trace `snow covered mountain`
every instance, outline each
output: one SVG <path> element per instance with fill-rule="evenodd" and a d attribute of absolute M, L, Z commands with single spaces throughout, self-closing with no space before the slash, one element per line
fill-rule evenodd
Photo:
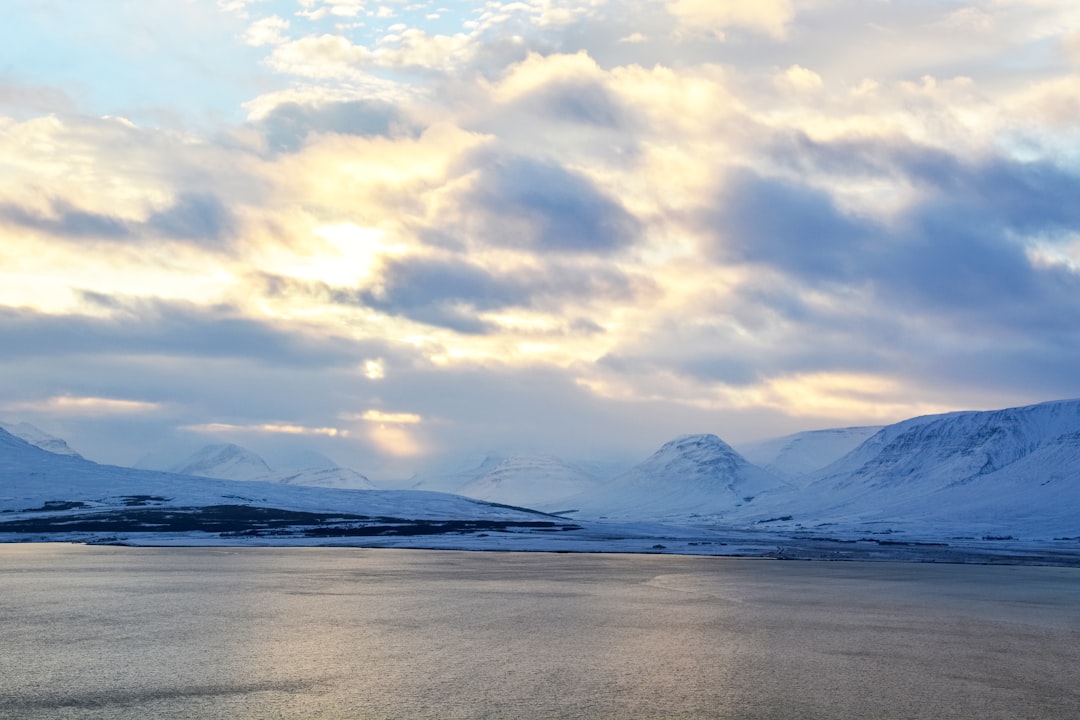
<path fill-rule="evenodd" d="M 269 482 L 274 482 L 289 485 L 298 485 L 331 488 L 363 490 L 372 490 L 377 488 L 366 476 L 352 469 L 334 466 L 335 467 L 316 467 L 297 470 L 290 470 L 280 471 L 259 479 Z"/>
<path fill-rule="evenodd" d="M 900 523 L 927 529 L 962 529 L 990 532 L 1010 531 L 1037 537 L 1052 535 L 1080 536 L 1080 400 L 1067 400 L 996 411 L 960 412 L 914 418 L 883 428 L 845 456 L 814 474 L 802 491 L 773 503 L 764 513 L 791 517 L 791 523 L 857 525 Z M 741 511 L 743 521 L 754 516 Z"/>
<path fill-rule="evenodd" d="M 500 506 L 452 495 L 431 492 L 342 490 L 253 481 L 231 481 L 103 465 L 77 457 L 51 454 L 0 429 L 0 538 L 10 533 L 29 538 L 68 537 L 86 539 L 88 534 L 126 537 L 146 533 L 209 537 L 274 538 L 280 541 L 309 538 L 422 536 L 516 529 L 571 529 L 567 524 L 537 512 Z"/>
<path fill-rule="evenodd" d="M 847 533 L 905 533 L 927 537 L 1080 538 L 1080 399 L 986 412 L 959 412 L 915 418 L 881 428 L 846 454 L 818 470 L 788 480 L 755 465 L 714 435 L 689 435 L 670 441 L 644 462 L 606 481 L 596 468 L 541 455 L 488 458 L 470 468 L 421 481 L 423 486 L 467 493 L 482 500 L 590 518 L 750 528 L 773 531 Z M 143 497 L 156 507 L 188 507 L 235 503 L 271 505 L 289 509 L 354 507 L 358 497 L 325 487 L 371 487 L 364 476 L 340 467 L 274 472 L 261 458 L 237 446 L 211 446 L 172 466 L 188 473 L 227 474 L 246 479 L 243 483 L 96 465 L 73 453 L 51 454 L 0 429 L 0 511 L 50 512 L 70 502 L 82 511 L 118 508 Z M 797 434 L 757 447 L 758 457 L 772 457 L 771 465 L 792 472 L 833 455 L 871 431 L 866 427 Z M 379 493 L 378 513 L 427 512 L 416 497 L 441 498 L 433 506 L 467 502 L 441 493 L 401 491 L 395 496 Z"/>
<path fill-rule="evenodd" d="M 11 423 L 0 422 L 0 429 L 37 447 L 53 454 L 81 457 L 81 455 L 72 449 L 65 441 L 46 432 L 27 422 Z"/>
<path fill-rule="evenodd" d="M 805 477 L 841 458 L 882 429 L 882 426 L 867 426 L 807 431 L 765 440 L 741 446 L 737 449 L 747 460 L 770 472 L 789 480 L 794 480 Z"/>
<path fill-rule="evenodd" d="M 594 470 L 547 455 L 513 455 L 493 465 L 482 465 L 483 474 L 458 488 L 453 492 L 472 498 L 529 507 L 545 506 L 596 487 L 606 478 Z"/>
<path fill-rule="evenodd" d="M 508 456 L 491 455 L 460 461 L 453 467 L 429 472 L 412 479 L 411 488 L 448 492 L 489 501 L 529 507 L 540 507 L 558 505 L 562 499 L 576 495 L 599 486 L 625 469 L 626 465 L 612 462 L 571 462 L 551 455 L 531 454 L 517 454 Z"/>
<path fill-rule="evenodd" d="M 147 456 L 136 466 L 142 469 L 151 469 L 179 474 L 230 480 L 277 482 L 285 484 L 354 489 L 375 489 L 369 479 L 357 471 L 340 467 L 324 456 L 316 453 L 307 453 L 296 456 L 298 461 L 307 465 L 276 471 L 260 456 L 237 444 L 213 444 L 201 448 L 179 459 L 162 456 Z"/>
<path fill-rule="evenodd" d="M 961 536 L 1080 537 L 1080 401 L 1069 400 L 989 412 L 960 412 L 915 418 L 879 429 L 841 457 L 819 470 L 783 479 L 747 461 L 717 437 L 708 435 L 686 436 L 668 443 L 648 460 L 601 487 L 567 500 L 564 509 L 577 509 L 581 517 L 604 517 L 624 520 L 699 523 L 771 529 L 830 528 L 829 532 L 857 533 L 902 532 L 930 537 Z M 788 471 L 819 462 L 870 433 L 872 427 L 798 434 L 757 449 L 757 457 L 772 457 L 772 464 Z M 537 505 L 540 509 L 561 510 L 550 505 Z"/>
<path fill-rule="evenodd" d="M 1080 401 L 1070 400 L 995 411 L 972 411 L 914 418 L 884 428 L 850 453 L 821 471 L 820 476 L 825 482 L 883 488 L 914 487 L 926 482 L 946 481 L 950 485 L 965 484 L 1004 468 L 1039 449 L 1080 431 Z"/>
<path fill-rule="evenodd" d="M 789 491 L 790 487 L 781 479 L 750 463 L 714 434 L 681 436 L 664 445 L 648 459 L 607 483 L 565 501 L 566 507 L 575 509 L 584 517 L 630 518 L 643 520 L 670 521 L 690 520 L 702 522 L 754 503 L 762 496 Z"/>
<path fill-rule="evenodd" d="M 459 489 L 477 480 L 496 468 L 505 458 L 500 456 L 492 455 L 487 455 L 480 457 L 472 456 L 465 458 L 457 458 L 453 463 L 446 463 L 413 476 L 405 482 L 410 489 L 457 493 Z"/>
<path fill-rule="evenodd" d="M 257 480 L 265 478 L 274 473 L 262 458 L 239 445 L 229 443 L 208 445 L 179 462 L 167 467 L 153 468 L 178 474 L 237 480 Z"/>

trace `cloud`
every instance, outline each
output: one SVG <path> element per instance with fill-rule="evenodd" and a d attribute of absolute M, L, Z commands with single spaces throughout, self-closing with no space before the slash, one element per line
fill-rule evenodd
<path fill-rule="evenodd" d="M 790 270 L 808 280 L 850 280 L 854 267 L 860 266 L 867 246 L 873 239 L 874 229 L 841 212 L 826 193 L 779 179 L 765 179 L 750 171 L 732 173 L 725 182 L 724 196 L 715 211 L 707 211 L 704 224 L 712 229 L 715 239 L 714 252 L 736 261 L 761 263 Z"/>
<path fill-rule="evenodd" d="M 313 105 L 305 105 L 295 102 L 282 102 L 259 119 L 259 124 L 266 134 L 270 147 L 276 151 L 294 152 L 300 149 L 310 134 L 317 133 L 333 133 L 366 137 L 374 136 L 401 135 L 416 137 L 420 129 L 406 118 L 399 107 L 388 102 L 377 100 L 354 100 Z"/>
<path fill-rule="evenodd" d="M 163 236 L 174 239 L 209 242 L 222 240 L 232 228 L 230 213 L 216 197 L 208 194 L 184 193 L 169 207 L 152 213 L 142 222 L 74 208 L 65 200 L 56 199 L 51 202 L 51 213 L 44 214 L 13 204 L 0 204 L 0 220 L 23 227 L 41 231 L 62 238 L 90 238 L 102 240 L 151 240 Z"/>
<path fill-rule="evenodd" d="M 102 397 L 61 395 L 35 401 L 26 401 L 3 404 L 3 409 L 8 412 L 37 412 L 66 415 L 86 415 L 141 414 L 159 411 L 163 408 L 160 403 Z"/>
<path fill-rule="evenodd" d="M 163 357 L 185 358 L 192 362 L 203 359 L 255 358 L 266 364 L 287 367 L 333 368 L 352 365 L 370 352 L 363 344 L 332 337 L 321 337 L 280 329 L 270 322 L 244 317 L 236 308 L 216 307 L 203 308 L 189 303 L 169 303 L 161 301 L 133 301 L 129 298 L 116 298 L 89 293 L 83 300 L 109 313 L 104 317 L 90 317 L 83 315 L 55 315 L 0 307 L 0 331 L 6 339 L 6 354 L 12 357 L 45 358 L 53 355 Z"/>
<path fill-rule="evenodd" d="M 528 290 L 507 279 L 500 279 L 478 267 L 467 263 L 418 259 L 394 261 L 388 264 L 381 275 L 379 290 L 362 292 L 358 299 L 370 307 L 396 315 L 403 315 L 419 322 L 447 328 L 468 334 L 493 332 L 495 327 L 478 316 L 485 311 L 528 303 Z"/>
<path fill-rule="evenodd" d="M 385 2 L 396 18 L 363 3 L 306 1 L 290 16 L 282 3 L 226 2 L 214 9 L 146 4 L 107 37 L 126 43 L 123 56 L 66 34 L 48 35 L 0 88 L 0 253 L 0 384 L 3 396 L 57 423 L 64 414 L 39 403 L 56 397 L 114 399 L 153 405 L 153 413 L 70 414 L 73 435 L 117 449 L 123 437 L 144 445 L 157 433 L 238 433 L 254 443 L 311 442 L 408 475 L 422 453 L 528 443 L 553 452 L 658 443 L 683 430 L 750 435 L 805 428 L 810 422 L 881 420 L 939 408 L 1022 402 L 1073 393 L 1080 340 L 1080 187 L 1072 6 L 1061 2 L 913 3 L 657 0 L 523 2 L 459 9 Z M 139 23 L 169 30 L 151 37 L 127 30 Z"/>
<path fill-rule="evenodd" d="M 234 229 L 231 213 L 215 195 L 203 193 L 181 193 L 172 206 L 164 210 L 152 213 L 146 221 L 146 226 L 163 234 L 168 237 L 201 242 L 216 242 L 225 238 Z"/>
<path fill-rule="evenodd" d="M 244 41 L 249 45 L 253 46 L 276 45 L 284 43 L 288 40 L 283 33 L 290 28 L 290 22 L 278 16 L 269 16 L 253 22 L 244 35 Z"/>
<path fill-rule="evenodd" d="M 0 111 L 15 117 L 24 116 L 34 116 L 44 113 L 59 113 L 64 114 L 72 112 L 76 109 L 75 101 L 63 89 L 21 83 L 5 78 L 0 80 Z"/>
<path fill-rule="evenodd" d="M 1026 248 L 1031 239 L 1080 230 L 1080 213 L 1061 200 L 1080 189 L 1080 178 L 1045 163 L 990 162 L 970 165 L 936 152 L 905 151 L 889 157 L 895 168 L 923 190 L 925 198 L 909 207 L 891 224 L 846 214 L 822 191 L 785 180 L 743 173 L 730 176 L 720 210 L 707 212 L 705 223 L 713 228 L 714 250 L 722 261 L 751 262 L 782 270 L 808 287 L 829 289 L 829 285 L 871 288 L 882 302 L 898 302 L 905 308 L 994 325 L 1046 324 L 1045 313 L 1059 303 L 1080 308 L 1080 302 L 1069 299 L 1080 287 L 1080 276 L 1058 268 L 1051 270 L 1033 266 Z M 1057 326 L 1080 328 L 1079 324 L 1063 319 L 1050 321 Z"/>
<path fill-rule="evenodd" d="M 519 156 L 491 157 L 482 154 L 475 159 L 476 178 L 465 198 L 465 233 L 492 245 L 527 249 L 542 253 L 612 253 L 630 246 L 641 238 L 642 225 L 614 199 L 604 194 L 585 176 L 558 165 Z"/>
<path fill-rule="evenodd" d="M 348 437 L 348 431 L 333 427 L 307 427 L 299 425 L 283 423 L 269 423 L 242 425 L 223 423 L 203 423 L 205 424 L 184 425 L 179 429 L 202 433 L 214 434 L 227 433 L 253 433 L 277 435 Z"/>
<path fill-rule="evenodd" d="M 356 419 L 379 423 L 400 424 L 418 424 L 422 421 L 422 417 L 414 413 L 391 413 L 375 410 L 369 410 L 358 416 L 346 416 Z"/>
<path fill-rule="evenodd" d="M 366 47 L 354 45 L 347 39 L 339 35 L 324 34 L 319 36 L 310 36 L 277 45 L 268 60 L 271 67 L 278 72 L 310 78 L 321 79 L 352 79 L 363 75 L 366 68 L 374 64 L 374 53 Z"/>
<path fill-rule="evenodd" d="M 42 231 L 53 235 L 80 238 L 86 237 L 102 239 L 125 239 L 132 236 L 132 224 L 123 219 L 103 214 L 78 209 L 61 200 L 55 200 L 51 203 L 53 211 L 48 215 L 40 214 L 26 208 L 11 204 L 0 204 L 0 220 L 23 227 Z"/>
<path fill-rule="evenodd" d="M 679 21 L 682 26 L 688 29 L 711 33 L 722 37 L 726 31 L 732 28 L 746 29 L 782 39 L 796 14 L 790 0 L 757 0 L 753 3 L 740 0 L 667 0 L 668 9 Z"/>
<path fill-rule="evenodd" d="M 797 65 L 792 65 L 777 78 L 777 82 L 783 87 L 799 92 L 810 92 L 818 90 L 822 88 L 824 84 L 823 80 L 819 74 L 807 68 Z"/>
<path fill-rule="evenodd" d="M 357 303 L 393 315 L 399 315 L 420 323 L 446 328 L 467 334 L 492 334 L 506 329 L 495 315 L 500 311 L 517 308 L 551 315 L 560 320 L 569 307 L 577 307 L 579 312 L 596 302 L 626 302 L 653 289 L 647 281 L 633 278 L 608 267 L 583 268 L 556 262 L 541 268 L 531 266 L 490 270 L 468 262 L 417 257 L 406 257 L 388 262 L 383 266 L 374 289 L 353 292 L 343 289 L 330 291 L 335 301 L 348 304 Z M 579 318 L 569 325 L 594 334 L 601 329 L 596 324 Z"/>
<path fill-rule="evenodd" d="M 630 121 L 625 110 L 614 95 L 601 83 L 587 80 L 563 80 L 546 84 L 519 98 L 516 103 L 520 112 L 538 116 L 546 116 L 556 121 L 586 125 L 609 129 L 625 127 Z"/>
<path fill-rule="evenodd" d="M 462 33 L 451 35 L 437 34 L 431 35 L 417 28 L 406 28 L 400 32 L 383 34 L 373 46 L 357 45 L 342 35 L 328 33 L 317 36 L 309 36 L 277 44 L 267 62 L 276 71 L 302 77 L 317 79 L 358 80 L 377 68 L 415 69 L 441 73 L 452 73 L 460 66 L 465 66 L 474 59 L 476 46 L 472 38 Z"/>

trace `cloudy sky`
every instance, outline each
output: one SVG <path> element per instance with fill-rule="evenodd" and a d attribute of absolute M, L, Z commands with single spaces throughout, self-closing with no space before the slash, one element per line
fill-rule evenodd
<path fill-rule="evenodd" d="M 924 413 L 1002 407 L 1080 395 L 1080 6 L 1073 0 L 533 0 L 503 3 L 395 0 L 7 0 L 0 30 L 0 420 L 26 420 L 65 438 L 93 460 L 126 464 L 168 443 L 238 442 L 256 449 L 308 445 L 377 478 L 406 474 L 440 456 L 489 451 L 546 451 L 569 457 L 643 456 L 681 432 L 713 432 L 733 443 L 805 429 L 890 422 Z"/>

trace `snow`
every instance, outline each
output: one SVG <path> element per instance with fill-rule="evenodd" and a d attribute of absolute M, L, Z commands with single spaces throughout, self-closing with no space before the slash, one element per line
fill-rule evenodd
<path fill-rule="evenodd" d="M 768 471 L 789 480 L 796 480 L 803 478 L 841 458 L 882 429 L 882 426 L 864 426 L 808 431 L 765 440 L 736 448 L 746 459 Z"/>
<path fill-rule="evenodd" d="M 884 523 L 925 533 L 989 533 L 1031 537 L 1080 536 L 1080 401 L 1070 400 L 996 411 L 952 413 L 915 418 L 883 428 L 850 453 L 813 475 L 803 490 L 780 499 L 760 515 L 729 516 L 729 521 L 744 522 L 791 514 L 793 523 L 828 524 L 851 528 Z"/>
<path fill-rule="evenodd" d="M 37 447 L 53 454 L 81 457 L 81 455 L 75 451 L 63 440 L 45 432 L 33 425 L 26 422 L 12 423 L 0 422 L 0 429 Z"/>
<path fill-rule="evenodd" d="M 295 452 L 283 461 L 290 467 L 275 470 L 263 458 L 244 447 L 232 443 L 208 445 L 178 459 L 165 454 L 145 457 L 139 464 L 141 469 L 149 469 L 170 472 L 175 474 L 243 481 L 255 481 L 334 488 L 361 489 L 371 489 L 375 487 L 366 476 L 354 470 L 341 467 L 325 456 L 314 452 Z"/>
<path fill-rule="evenodd" d="M 279 483 L 289 485 L 301 485 L 330 488 L 368 490 L 373 490 L 376 486 L 365 476 L 353 469 L 336 467 L 316 467 L 298 470 L 287 470 L 272 474 L 262 479 L 268 482 Z"/>
<path fill-rule="evenodd" d="M 689 436 L 669 442 L 648 460 L 607 484 L 573 498 L 565 508 L 579 510 L 572 517 L 613 519 L 791 531 L 826 528 L 828 533 L 850 539 L 880 533 L 899 533 L 911 538 L 1006 537 L 1051 540 L 1059 537 L 1080 538 L 1080 401 L 1069 400 L 989 412 L 961 412 L 915 418 L 878 429 L 844 456 L 788 482 L 752 464 L 714 436 Z M 774 458 L 801 446 L 815 463 L 872 431 L 868 428 L 845 428 L 832 433 L 803 433 L 771 446 Z"/>
<path fill-rule="evenodd" d="M 451 465 L 436 469 L 429 472 L 417 475 L 410 479 L 408 485 L 411 489 L 453 492 L 480 478 L 497 467 L 506 458 L 493 455 L 486 455 L 479 458 L 470 458 L 460 459 Z"/>
<path fill-rule="evenodd" d="M 760 496 L 787 490 L 789 486 L 781 479 L 750 463 L 714 434 L 700 434 L 679 437 L 663 446 L 648 459 L 607 483 L 566 500 L 565 507 L 576 509 L 581 517 L 660 520 L 671 522 L 705 519 L 757 501 Z"/>
<path fill-rule="evenodd" d="M 580 466 L 548 455 L 515 455 L 504 459 L 475 479 L 456 489 L 456 493 L 472 498 L 532 507 L 550 505 L 597 486 L 603 481 L 602 477 Z"/>
<path fill-rule="evenodd" d="M 516 454 L 507 456 L 492 455 L 460 461 L 455 465 L 414 478 L 409 487 L 449 492 L 487 501 L 531 507 L 564 507 L 563 500 L 599 486 L 619 473 L 626 466 L 612 462 L 586 462 L 570 461 L 547 454 Z"/>
<path fill-rule="evenodd" d="M 273 471 L 263 459 L 254 453 L 238 445 L 229 443 L 208 445 L 179 461 L 164 466 L 149 468 L 178 474 L 237 480 L 258 480 L 268 477 Z"/>
<path fill-rule="evenodd" d="M 4 480 L 0 490 L 0 511 L 15 512 L 43 506 L 47 502 L 84 502 L 90 508 L 104 509 L 122 507 L 124 498 L 136 496 L 168 498 L 162 505 L 169 507 L 199 507 L 236 504 L 301 511 L 344 512 L 418 519 L 477 518 L 488 519 L 518 519 L 536 515 L 520 509 L 499 507 L 450 494 L 414 491 L 345 490 L 256 481 L 233 481 L 97 464 L 80 458 L 50 454 L 0 430 L 0 475 Z"/>
<path fill-rule="evenodd" d="M 381 491 L 314 487 L 333 483 L 363 485 L 367 478 L 343 468 L 324 468 L 273 474 L 262 480 L 237 481 L 99 465 L 72 454 L 54 454 L 0 429 L 0 525 L 24 518 L 61 517 L 122 509 L 136 501 L 156 507 L 180 509 L 223 505 L 405 519 L 411 522 L 462 520 L 474 529 L 428 537 L 306 538 L 295 534 L 275 540 L 262 536 L 228 539 L 209 533 L 127 533 L 124 542 L 308 544 L 361 544 L 368 547 L 443 547 L 493 549 L 559 549 L 765 555 L 769 556 L 1010 562 L 1014 556 L 1067 565 L 1080 562 L 1080 401 L 1069 400 L 988 412 L 961 412 L 915 418 L 881 428 L 840 458 L 791 482 L 753 464 L 715 435 L 690 435 L 671 440 L 640 464 L 605 482 L 592 469 L 548 456 L 490 458 L 467 470 L 429 480 L 495 500 L 535 498 L 526 504 L 563 518 L 447 493 L 416 490 Z M 870 430 L 846 428 L 832 433 L 804 433 L 771 445 L 772 458 L 801 456 L 816 463 Z M 225 446 L 219 453 L 205 451 L 201 457 L 233 470 L 258 466 L 242 448 Z M 477 521 L 505 521 L 526 524 L 539 518 L 563 525 L 559 528 L 477 531 Z M 93 539 L 75 532 L 70 539 Z"/>

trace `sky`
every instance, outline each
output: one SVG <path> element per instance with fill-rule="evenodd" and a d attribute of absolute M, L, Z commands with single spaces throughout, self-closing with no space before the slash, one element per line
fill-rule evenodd
<path fill-rule="evenodd" d="M 734 444 L 808 429 L 889 423 L 926 413 L 1006 407 L 1080 396 L 1080 6 L 1073 0 L 524 0 L 516 2 L 317 0 L 7 0 L 0 30 L 0 420 L 33 422 L 94 460 L 127 465 L 162 447 L 233 442 L 261 451 L 308 447 L 377 478 L 402 477 L 446 458 L 513 452 L 640 460 L 677 434 L 711 432 Z"/>

